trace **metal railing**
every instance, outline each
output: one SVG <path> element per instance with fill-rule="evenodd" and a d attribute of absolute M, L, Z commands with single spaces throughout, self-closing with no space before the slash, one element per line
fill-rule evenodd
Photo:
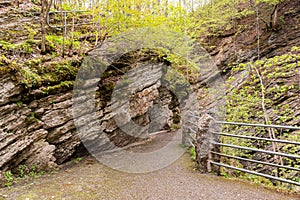
<path fill-rule="evenodd" d="M 47 25 L 52 28 L 64 28 L 64 29 L 68 26 L 76 26 L 89 25 L 93 23 L 94 22 L 88 21 L 83 22 L 79 23 L 77 23 L 71 24 L 73 23 L 68 24 L 67 21 L 67 14 L 72 14 L 74 16 L 76 14 L 81 13 L 85 13 L 88 11 L 82 10 L 77 10 L 67 11 L 61 10 L 63 11 L 51 11 L 47 13 Z M 55 26 L 51 24 L 51 16 L 56 14 L 60 15 L 61 19 L 63 24 L 61 25 L 55 25 Z"/>
<path fill-rule="evenodd" d="M 208 161 L 208 165 L 213 165 L 243 172 L 259 176 L 278 181 L 295 185 L 300 187 L 300 182 L 281 177 L 255 171 L 234 166 L 224 163 L 220 161 L 221 159 L 213 160 L 214 156 L 238 160 L 261 165 L 275 167 L 278 169 L 285 169 L 293 171 L 299 174 L 300 170 L 299 166 L 300 164 L 300 155 L 298 154 L 284 153 L 277 150 L 273 151 L 269 150 L 249 147 L 243 146 L 241 144 L 237 145 L 230 144 L 221 142 L 217 139 L 210 139 L 211 146 L 221 147 L 225 147 L 233 149 L 237 149 L 243 151 L 248 151 L 287 158 L 292 159 L 296 165 L 292 166 L 282 163 L 281 164 L 247 158 L 231 155 L 227 154 L 223 152 L 218 152 L 211 149 Z M 290 145 L 294 145 L 300 148 L 300 142 L 273 138 L 262 137 L 243 135 L 232 133 L 226 133 L 218 131 L 209 130 L 209 134 L 214 136 L 210 138 L 219 138 L 220 136 L 232 138 L 239 138 L 247 140 L 263 141 L 270 142 L 273 144 L 278 143 Z M 274 125 L 258 124 L 246 123 L 234 122 L 218 121 L 214 121 L 213 124 L 216 125 L 221 125 L 236 126 L 241 127 L 246 126 L 255 128 L 256 127 L 271 129 L 283 129 L 296 131 L 300 130 L 300 127 L 288 126 Z M 188 115 L 199 120 L 200 116 Z M 187 122 L 193 126 L 197 124 L 191 121 Z M 196 132 L 194 128 L 192 132 Z M 193 129 L 189 127 L 188 130 Z"/>

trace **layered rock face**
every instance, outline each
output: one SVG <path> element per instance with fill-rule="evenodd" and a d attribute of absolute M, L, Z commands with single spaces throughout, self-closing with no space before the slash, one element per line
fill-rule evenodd
<path fill-rule="evenodd" d="M 5 74 L 0 76 L 0 169 L 4 171 L 10 169 L 15 169 L 18 165 L 35 166 L 39 169 L 47 170 L 56 167 L 71 158 L 78 150 L 82 150 L 82 139 L 91 140 L 98 150 L 104 151 L 113 148 L 114 145 L 122 147 L 137 141 L 146 140 L 149 133 L 171 128 L 172 123 L 180 123 L 178 102 L 173 94 L 162 84 L 163 70 L 163 64 L 156 63 L 143 63 L 132 69 L 126 74 L 129 79 L 126 83 L 126 87 L 129 94 L 128 99 L 118 98 L 118 92 L 124 93 L 124 88 L 120 87 L 118 89 L 118 84 L 124 84 L 124 80 L 118 83 L 121 77 L 114 69 L 107 69 L 109 73 L 116 73 L 98 81 L 97 91 L 97 95 L 93 101 L 96 102 L 95 111 L 97 117 L 93 120 L 88 119 L 88 112 L 86 108 L 82 106 L 82 115 L 77 118 L 85 128 L 90 127 L 86 132 L 88 136 L 83 138 L 77 134 L 73 115 L 74 107 L 72 107 L 74 100 L 72 90 L 62 93 L 50 95 L 34 96 L 35 91 L 29 91 L 16 83 L 13 75 Z M 130 121 L 143 128 L 143 131 L 138 130 L 133 134 L 127 134 L 126 129 Z M 82 101 L 86 102 L 86 97 L 81 96 Z M 117 103 L 121 105 L 117 107 L 113 105 Z M 107 87 L 114 84 L 117 87 Z M 125 109 L 120 112 L 119 108 Z M 77 131 L 81 128 L 77 126 Z M 126 115 L 120 117 L 120 114 Z"/>
<path fill-rule="evenodd" d="M 99 83 L 100 88 L 92 88 L 96 84 L 91 84 L 90 79 L 78 81 L 83 86 L 78 86 L 77 91 L 74 96 L 75 101 L 74 105 L 76 120 L 76 124 L 82 140 L 89 151 L 93 154 L 98 154 L 108 149 L 112 150 L 119 147 L 124 147 L 132 143 L 147 139 L 150 133 L 168 129 L 174 124 L 180 124 L 180 112 L 178 100 L 167 88 L 163 83 L 164 79 L 164 65 L 157 63 L 139 63 L 133 68 L 129 66 L 121 68 L 119 68 L 119 75 L 112 76 L 104 75 L 116 73 L 114 67 L 109 67 L 103 75 L 103 77 Z M 95 99 L 93 104 L 94 95 Z"/>
<path fill-rule="evenodd" d="M 297 0 L 292 0 L 290 1 L 283 1 L 278 4 L 278 16 L 279 20 L 273 30 L 268 30 L 264 21 L 262 20 L 268 21 L 271 16 L 273 10 L 273 6 L 263 5 L 259 5 L 259 15 L 260 19 L 258 24 L 257 21 L 256 16 L 252 15 L 241 19 L 237 19 L 235 27 L 225 32 L 221 35 L 219 37 L 207 38 L 208 48 L 207 48 L 215 63 L 222 73 L 226 73 L 230 72 L 231 68 L 234 64 L 247 62 L 259 59 L 270 58 L 290 52 L 291 47 L 300 45 L 299 35 L 300 35 L 299 27 L 300 15 L 300 2 Z M 258 37 L 259 39 L 259 50 L 258 47 Z"/>
<path fill-rule="evenodd" d="M 1 97 L 0 110 L 1 120 L 0 131 L 1 141 L 0 154 L 1 160 L 0 165 L 3 170 L 13 168 L 21 164 L 29 165 L 30 166 L 35 165 L 42 169 L 52 168 L 68 159 L 74 152 L 76 148 L 80 143 L 75 133 L 75 127 L 72 121 L 71 109 L 72 101 L 72 93 L 70 92 L 48 96 L 25 103 L 22 102 L 22 96 L 27 91 L 12 80 L 13 76 L 5 75 L 0 78 L 1 86 Z"/>
<path fill-rule="evenodd" d="M 210 55 L 213 63 L 218 68 L 218 72 L 214 70 L 209 71 L 206 76 L 202 76 L 195 82 L 195 90 L 200 100 L 200 109 L 205 111 L 209 110 L 217 105 L 216 101 L 218 95 L 211 95 L 216 98 L 207 98 L 210 88 L 206 83 L 211 83 L 211 85 L 217 85 L 219 80 L 223 79 L 225 83 L 229 79 L 239 73 L 238 76 L 245 76 L 244 74 L 232 69 L 238 64 L 259 60 L 263 60 L 288 53 L 293 46 L 300 46 L 300 42 L 299 38 L 300 34 L 299 28 L 300 16 L 300 2 L 296 0 L 292 0 L 290 1 L 284 1 L 279 4 L 278 17 L 280 18 L 274 30 L 268 30 L 262 19 L 269 20 L 273 8 L 269 6 L 263 5 L 259 6 L 259 15 L 261 19 L 258 24 L 255 15 L 250 15 L 240 19 L 236 19 L 236 26 L 229 30 L 224 32 L 217 37 L 213 36 L 206 38 L 206 43 L 205 47 Z M 225 91 L 220 95 L 225 95 L 231 91 L 224 87 L 220 86 L 219 89 Z M 238 79 L 235 84 L 237 88 L 240 83 Z M 219 73 L 223 76 L 221 77 L 217 74 Z M 283 81 L 290 82 L 287 79 Z"/>

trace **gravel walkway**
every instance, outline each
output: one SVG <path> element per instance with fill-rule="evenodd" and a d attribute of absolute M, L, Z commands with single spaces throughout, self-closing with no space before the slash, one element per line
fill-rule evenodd
<path fill-rule="evenodd" d="M 33 199 L 42 200 L 50 199 L 67 200 L 95 199 L 96 200 L 103 199 L 108 200 L 112 199 L 130 200 L 134 199 L 165 200 L 228 200 L 299 200 L 300 196 L 283 194 L 270 190 L 268 190 L 260 186 L 240 181 L 231 180 L 211 175 L 203 175 L 195 171 L 189 155 L 187 153 L 171 165 L 161 170 L 144 174 L 134 174 L 117 171 L 107 167 L 97 162 L 93 159 L 89 158 L 73 167 L 58 172 L 51 175 L 46 175 L 41 178 L 35 179 L 31 184 L 20 185 L 9 188 L 0 189 L 0 199 L 12 199 L 29 200 Z"/>

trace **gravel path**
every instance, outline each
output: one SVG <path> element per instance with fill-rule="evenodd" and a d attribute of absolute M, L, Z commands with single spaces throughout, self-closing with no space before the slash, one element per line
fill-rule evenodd
<path fill-rule="evenodd" d="M 211 175 L 203 175 L 195 171 L 189 155 L 187 153 L 171 165 L 161 170 L 144 174 L 134 174 L 117 171 L 107 167 L 90 158 L 71 168 L 65 169 L 51 175 L 45 175 L 44 177 L 36 179 L 29 184 L 0 189 L 0 199 L 13 199 L 28 200 L 35 199 L 39 200 L 54 199 L 74 200 L 89 199 L 103 199 L 107 200 L 114 199 L 130 200 L 134 199 L 165 200 L 181 200 L 185 199 L 192 200 L 271 200 L 299 200 L 300 196 L 290 195 L 278 193 L 274 191 L 265 189 L 261 186 L 256 185 L 240 181 L 230 180 L 224 178 Z"/>

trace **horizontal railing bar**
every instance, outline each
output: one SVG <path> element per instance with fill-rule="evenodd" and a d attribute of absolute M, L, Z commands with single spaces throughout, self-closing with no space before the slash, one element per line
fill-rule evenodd
<path fill-rule="evenodd" d="M 89 12 L 85 10 L 74 10 L 72 11 L 51 11 L 47 12 L 50 14 L 55 13 L 74 13 L 72 12 L 76 13 L 79 12 L 77 13 L 85 12 Z M 15 14 L 24 13 L 33 14 L 40 14 L 40 12 L 36 12 L 24 11 L 19 11 L 17 12 L 12 13 Z"/>
<path fill-rule="evenodd" d="M 245 150 L 255 151 L 258 152 L 265 153 L 273 155 L 277 155 L 291 158 L 300 159 L 300 156 L 299 155 L 285 154 L 287 153 L 276 152 L 265 150 L 258 149 L 246 147 L 243 147 L 235 145 L 220 143 L 216 142 L 212 142 L 212 144 L 233 148 Z"/>
<path fill-rule="evenodd" d="M 219 163 L 212 161 L 209 160 L 208 162 L 210 162 L 212 164 L 224 167 L 231 169 L 237 170 L 240 171 L 251 174 L 255 175 L 260 176 L 271 179 L 283 182 L 295 185 L 300 186 L 300 182 L 298 182 L 290 180 L 277 177 L 270 175 L 257 172 L 249 170 L 236 167 L 231 166 L 226 164 L 220 163 Z"/>
<path fill-rule="evenodd" d="M 194 111 L 188 110 L 187 112 L 191 113 L 192 114 L 199 113 L 198 111 Z M 201 113 L 203 113 L 203 112 L 199 112 Z"/>
<path fill-rule="evenodd" d="M 285 140 L 276 139 L 264 138 L 252 136 L 239 135 L 227 133 L 219 132 L 211 132 L 214 134 L 225 136 L 239 138 L 249 139 L 260 140 L 275 142 L 282 143 L 298 145 L 300 145 L 300 142 L 291 141 Z"/>
<path fill-rule="evenodd" d="M 198 119 L 202 118 L 199 116 L 193 115 L 189 115 L 188 116 L 197 118 Z"/>
<path fill-rule="evenodd" d="M 78 26 L 87 25 L 93 24 L 93 22 L 89 22 L 91 23 L 87 23 L 73 24 L 75 25 L 74 26 Z M 50 27 L 55 28 L 64 28 L 65 26 L 64 25 L 58 26 L 54 26 L 50 25 Z M 73 26 L 72 24 L 66 24 L 66 27 L 70 27 Z"/>
<path fill-rule="evenodd" d="M 257 127 L 272 128 L 287 129 L 296 130 L 300 130 L 300 127 L 289 126 L 277 125 L 258 124 L 249 123 L 235 122 L 218 121 L 215 121 L 215 123 L 220 124 L 236 125 L 243 126 L 252 126 Z M 190 115 L 188 116 L 194 117 L 198 119 L 200 119 L 200 117 L 195 115 Z"/>
<path fill-rule="evenodd" d="M 188 129 L 194 133 L 196 133 L 198 132 L 188 126 L 184 125 L 182 126 Z"/>
<path fill-rule="evenodd" d="M 50 14 L 55 13 L 73 13 L 76 12 L 74 13 L 81 12 L 89 12 L 85 10 L 74 10 L 72 11 L 51 11 L 47 12 Z"/>
<path fill-rule="evenodd" d="M 195 123 L 190 121 L 186 121 L 189 123 L 194 125 L 198 127 L 198 124 Z"/>
<path fill-rule="evenodd" d="M 275 125 L 258 124 L 245 123 L 235 122 L 230 122 L 220 121 L 216 121 L 214 122 L 218 124 L 233 125 L 246 126 L 259 127 L 270 128 L 287 129 L 296 130 L 300 130 L 300 127 L 287 126 Z"/>
<path fill-rule="evenodd" d="M 220 153 L 212 151 L 211 152 L 211 153 L 217 155 L 230 158 L 236 159 L 249 162 L 261 164 L 267 165 L 275 167 L 283 168 L 291 170 L 298 171 L 300 172 L 300 168 L 296 168 L 284 165 L 280 165 L 272 163 L 265 162 L 251 159 L 244 158 L 230 155 Z"/>
<path fill-rule="evenodd" d="M 194 133 L 196 133 L 198 132 L 193 129 L 189 127 L 188 129 Z"/>
<path fill-rule="evenodd" d="M 189 140 L 189 144 L 194 148 L 195 148 L 195 146 L 192 141 Z"/>

